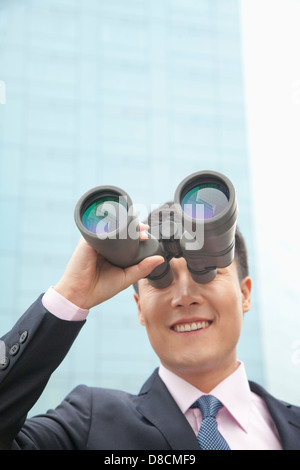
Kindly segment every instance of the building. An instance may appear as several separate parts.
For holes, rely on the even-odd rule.
[[[2,328],[8,329],[28,306],[44,291],[59,280],[79,237],[73,218],[75,203],[86,190],[101,184],[113,184],[126,190],[136,204],[159,204],[173,197],[176,187],[186,175],[202,169],[217,170],[227,175],[236,187],[240,211],[239,224],[248,242],[251,272],[255,271],[255,249],[252,233],[252,204],[244,104],[243,65],[240,42],[240,13],[238,0],[126,0],[76,0],[6,1],[0,4],[0,78],[6,87],[6,103],[0,106],[0,216],[5,225],[1,232],[0,256],[2,268],[0,276]],[[125,293],[94,309],[70,353],[51,379],[45,392],[33,411],[42,411],[57,404],[78,383],[125,389],[135,392],[158,363],[148,343],[145,331],[138,323],[131,288]],[[254,300],[251,315],[246,317],[239,357],[245,362],[249,377],[262,383],[264,378],[259,315],[259,301],[254,288]]]

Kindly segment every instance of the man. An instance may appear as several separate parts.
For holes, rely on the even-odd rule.
[[[249,311],[251,303],[251,282],[247,270],[246,250],[241,234],[237,230],[235,260],[230,266],[219,270],[215,279],[204,285],[195,283],[188,272],[185,260],[181,258],[172,259],[170,263],[174,276],[172,284],[164,289],[154,289],[145,278],[163,259],[157,256],[145,259],[138,265],[123,269],[111,265],[81,239],[61,279],[55,287],[51,288],[32,305],[7,335],[2,338],[7,346],[7,356],[0,369],[0,443],[2,449],[60,449],[153,450],[200,450],[206,413],[196,407],[200,396],[212,395],[219,401],[217,418],[219,438],[224,440],[226,449],[300,449],[300,409],[277,400],[256,384],[247,381],[243,364],[238,360],[236,351],[244,314]],[[136,285],[135,299],[137,304],[139,321],[145,326],[152,346],[162,364],[146,382],[137,396],[123,392],[82,386],[78,387],[54,410],[26,421],[26,414],[41,394],[51,374],[63,359],[84,323],[90,309],[110,298],[132,284]],[[144,232],[146,226],[141,224],[140,240],[144,240],[147,236]]]

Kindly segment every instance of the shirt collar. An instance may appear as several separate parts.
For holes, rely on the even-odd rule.
[[[222,402],[224,406],[246,433],[248,428],[251,404],[251,392],[243,363],[239,361],[237,369],[229,376],[209,392],[216,397]],[[204,395],[203,392],[161,365],[160,364],[159,374],[181,411],[185,414],[190,407],[200,396]]]

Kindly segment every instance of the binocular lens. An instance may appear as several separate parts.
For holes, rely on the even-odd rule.
[[[147,239],[141,242],[139,238],[139,220],[130,197],[125,191],[114,186],[99,186],[90,190],[81,197],[76,206],[74,215],[76,223],[82,235],[92,247],[114,265],[124,268],[137,264],[148,256],[159,255],[164,257],[165,262],[155,268],[147,277],[150,284],[156,288],[165,288],[172,282],[173,274],[170,264],[170,259],[184,257],[188,268],[194,281],[203,284],[212,281],[216,275],[218,268],[229,266],[234,259],[235,233],[238,210],[234,187],[227,177],[217,172],[211,171],[201,171],[188,176],[178,185],[174,197],[174,202],[166,205],[166,210],[160,208],[158,232],[155,236],[153,231],[149,232]],[[150,224],[154,229],[157,212],[151,220]],[[163,214],[168,222],[168,233],[166,234]]]
[[[227,207],[229,199],[229,191],[225,186],[215,183],[205,183],[203,184],[198,184],[186,193],[182,199],[181,206],[184,212],[185,213],[192,218],[198,220],[205,220],[210,219],[218,215]]]
[[[114,231],[126,222],[127,216],[127,205],[125,201],[116,196],[107,196],[98,199],[86,208],[82,216],[82,224],[87,230],[98,235],[103,235]]]

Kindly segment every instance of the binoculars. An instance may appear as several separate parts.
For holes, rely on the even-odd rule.
[[[161,255],[165,261],[154,269],[147,278],[150,284],[156,288],[165,288],[171,284],[173,276],[169,261],[173,258],[184,257],[189,271],[194,281],[201,284],[207,283],[214,279],[218,268],[223,268],[231,264],[234,258],[236,224],[238,211],[234,187],[230,180],[220,173],[212,171],[200,171],[185,178],[176,189],[173,203],[170,209],[159,213],[158,223],[151,224],[147,240],[139,241],[139,219],[135,208],[129,195],[120,188],[113,186],[99,186],[85,193],[76,204],[74,217],[77,227],[87,242],[100,254],[114,265],[124,268],[138,263],[148,256]]]

